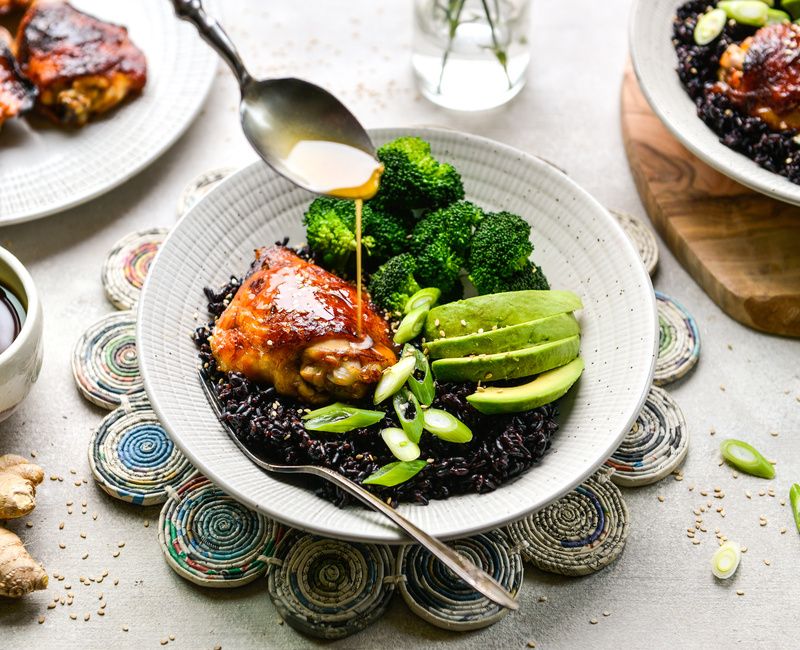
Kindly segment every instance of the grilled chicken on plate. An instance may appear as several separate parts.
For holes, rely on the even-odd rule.
[[[253,269],[216,323],[210,342],[212,351],[222,372],[239,372],[251,379],[273,384],[279,393],[295,397],[310,404],[321,404],[337,399],[348,400],[361,399],[380,378],[384,369],[397,362],[386,321],[374,311],[368,300],[364,299],[361,337],[358,330],[356,289],[349,283],[314,264],[304,260],[283,246],[258,249]]]
[[[38,108],[56,122],[72,126],[83,126],[93,117],[109,111],[130,96],[140,93],[146,84],[147,70],[145,55],[131,42],[126,28],[100,20],[77,10],[65,2],[51,2],[40,0],[25,13],[20,24],[17,40],[17,54],[23,73],[31,79],[39,91]]]
[[[5,120],[15,117],[30,110],[33,106],[36,98],[36,90],[32,83],[22,75],[15,58],[10,48],[11,42],[10,34],[0,27],[0,128]]]
[[[729,46],[720,58],[719,84],[717,89],[726,93],[734,104],[748,114],[763,119],[773,130],[780,130],[800,128],[800,25],[781,23],[763,27],[739,44],[734,43]]]

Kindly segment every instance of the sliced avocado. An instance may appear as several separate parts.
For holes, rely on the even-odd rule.
[[[545,372],[529,382],[518,386],[508,387],[487,387],[468,396],[467,401],[480,412],[486,414],[518,413],[530,410],[550,403],[562,397],[580,377],[584,368],[584,362],[580,356],[565,365]]]
[[[475,333],[480,329],[487,331],[492,329],[515,325],[562,313],[570,312],[583,308],[580,298],[574,292],[559,290],[530,290],[483,295],[450,303],[436,307],[429,312],[425,327],[425,336],[428,341],[440,338],[462,336]]]
[[[529,347],[536,344],[563,339],[580,333],[580,327],[572,313],[563,313],[520,324],[468,335],[431,341],[425,344],[431,359],[461,357],[477,354],[492,354]]]
[[[532,376],[563,365],[574,359],[579,351],[580,337],[576,335],[557,341],[545,343],[521,349],[488,355],[481,355],[469,357],[440,359],[432,362],[432,369],[438,381],[493,381]]]

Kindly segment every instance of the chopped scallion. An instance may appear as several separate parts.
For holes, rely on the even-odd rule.
[[[387,464],[362,481],[363,484],[391,487],[405,482],[413,477],[421,471],[428,463],[423,460],[412,460],[410,461],[400,461]]]
[[[408,313],[401,321],[395,334],[393,339],[395,343],[400,344],[406,343],[416,338],[422,332],[427,315],[430,310],[429,306],[423,305]]]
[[[429,309],[436,305],[441,295],[441,291],[438,288],[430,287],[418,291],[410,297],[405,306],[404,310],[404,314],[408,314],[420,307],[425,306]]]
[[[728,18],[726,12],[721,9],[715,9],[699,16],[693,33],[694,37],[695,43],[702,46],[707,45],[720,36],[724,28]]]
[[[741,559],[741,548],[739,544],[729,541],[722,544],[714,553],[711,560],[713,574],[718,578],[723,579],[727,579],[733,576],[737,569]]]
[[[432,408],[429,408],[424,411],[424,428],[437,437],[443,440],[454,443],[465,443],[472,440],[473,435],[469,427],[451,414],[444,410]]]
[[[335,403],[310,412],[303,416],[303,425],[307,430],[340,433],[348,432],[354,429],[370,426],[379,422],[387,415],[381,411],[362,409],[339,403]]]
[[[790,500],[794,519],[799,533],[800,531],[800,484],[793,484],[790,490]]]
[[[398,419],[403,429],[412,441],[419,443],[423,427],[423,412],[419,403],[415,395],[408,388],[404,387],[393,396],[393,405]]]
[[[396,458],[401,461],[411,461],[419,458],[420,454],[419,446],[409,437],[402,428],[389,427],[381,431],[381,436],[389,449]]]
[[[727,439],[722,442],[720,447],[722,455],[727,462],[739,470],[748,474],[764,478],[771,479],[775,477],[775,470],[773,465],[759,452],[753,447],[747,443],[736,439]]]
[[[401,355],[403,357],[413,357],[415,360],[415,366],[414,373],[422,373],[422,379],[418,379],[412,374],[408,380],[408,387],[417,398],[422,406],[428,406],[432,403],[435,397],[435,386],[431,369],[428,359],[422,351],[415,347],[407,344],[403,349]]]
[[[378,383],[375,389],[373,400],[374,404],[378,404],[394,394],[400,389],[413,374],[416,364],[415,358],[411,357],[401,358],[396,364],[385,371]]]

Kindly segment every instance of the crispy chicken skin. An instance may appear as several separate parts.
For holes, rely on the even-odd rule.
[[[39,2],[33,5],[23,16],[17,36],[18,58],[22,70],[33,82],[39,90],[38,109],[56,122],[72,126],[83,126],[94,116],[107,112],[131,95],[139,93],[146,84],[147,70],[144,54],[130,41],[126,28],[103,21],[78,11],[66,2]]]
[[[318,266],[302,259],[284,246],[258,249],[253,269],[217,322],[210,341],[212,351],[221,370],[239,372],[254,380],[273,384],[279,393],[295,397],[310,404],[322,404],[335,399],[352,400],[364,397],[369,387],[378,381],[384,369],[397,362],[386,321],[374,311],[367,299],[363,306],[363,338],[359,338],[357,330],[357,294],[353,286]]]
[[[33,0],[0,0],[0,15],[5,15],[17,10],[25,9],[32,4]]]
[[[32,83],[23,76],[9,46],[10,42],[10,34],[0,27],[0,128],[6,119],[12,118],[28,111],[33,107],[36,97],[36,90]]]
[[[748,114],[761,118],[774,130],[800,128],[800,26],[790,23],[765,26],[739,44],[731,44],[720,58],[720,65],[718,90],[726,93],[734,104]]]

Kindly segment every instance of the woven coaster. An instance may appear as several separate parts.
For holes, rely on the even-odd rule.
[[[663,388],[652,386],[647,397],[645,404],[636,421],[620,446],[605,464],[614,469],[611,480],[618,485],[629,487],[643,486],[654,483],[666,477],[682,464],[688,451],[688,433],[683,413],[675,401]]]
[[[161,512],[159,523],[159,540],[168,564],[179,576],[204,587],[227,588],[240,586],[251,582],[266,572],[268,558],[272,553],[280,529],[273,521],[248,509],[228,496],[203,476],[195,476],[176,489],[168,488],[169,497]]]
[[[237,170],[234,168],[220,168],[199,174],[185,187],[179,198],[177,209],[178,217],[182,217],[186,213],[223,180]]]
[[[653,382],[660,387],[673,382],[687,374],[695,365],[698,361],[700,349],[700,340],[698,328],[694,320],[684,307],[676,301],[660,292],[656,291],[659,325],[659,346],[658,355]]]
[[[142,287],[152,261],[159,247],[169,231],[161,227],[132,233],[119,240],[108,255],[102,269],[102,282],[107,298],[117,309],[124,310],[131,309],[137,304]]]
[[[406,603],[413,612],[435,626],[450,630],[463,631],[478,629],[494,624],[506,615],[508,610],[494,603],[470,587],[430,553],[426,548],[416,545],[402,547],[397,561],[398,573],[405,578],[400,583],[400,591]],[[523,567],[519,553],[512,553],[507,535],[500,529],[472,537],[458,540],[451,543],[454,548],[488,573],[513,594],[517,594],[523,582]]]
[[[602,569],[616,559],[623,550],[628,533],[628,510],[618,487],[612,483],[609,476],[612,471],[604,468],[561,499],[540,511],[508,526],[508,531],[521,552],[523,557],[542,570],[570,576],[588,575]]]
[[[167,486],[175,487],[186,481],[195,471],[188,461],[170,440],[145,397],[129,401],[105,417],[91,438],[89,446],[89,463],[95,479],[101,488],[112,497],[128,502],[145,506],[163,503],[167,500]]]
[[[269,560],[268,581],[269,594],[281,617],[295,629],[305,634],[324,639],[339,639],[358,632],[374,622],[384,613],[394,592],[392,577],[393,559],[390,547],[383,545],[352,543],[318,537],[292,529],[281,541],[276,548],[274,557]]]
[[[143,385],[140,375],[135,340],[135,315],[131,310],[109,314],[93,325],[80,337],[73,351],[72,364],[73,375],[80,391],[86,399],[103,408],[112,410],[120,405],[122,396],[143,391]]]
[[[657,241],[652,229],[647,226],[642,219],[628,213],[621,212],[614,210],[609,210],[620,224],[635,246],[649,274],[653,275],[657,266],[659,257]]]

